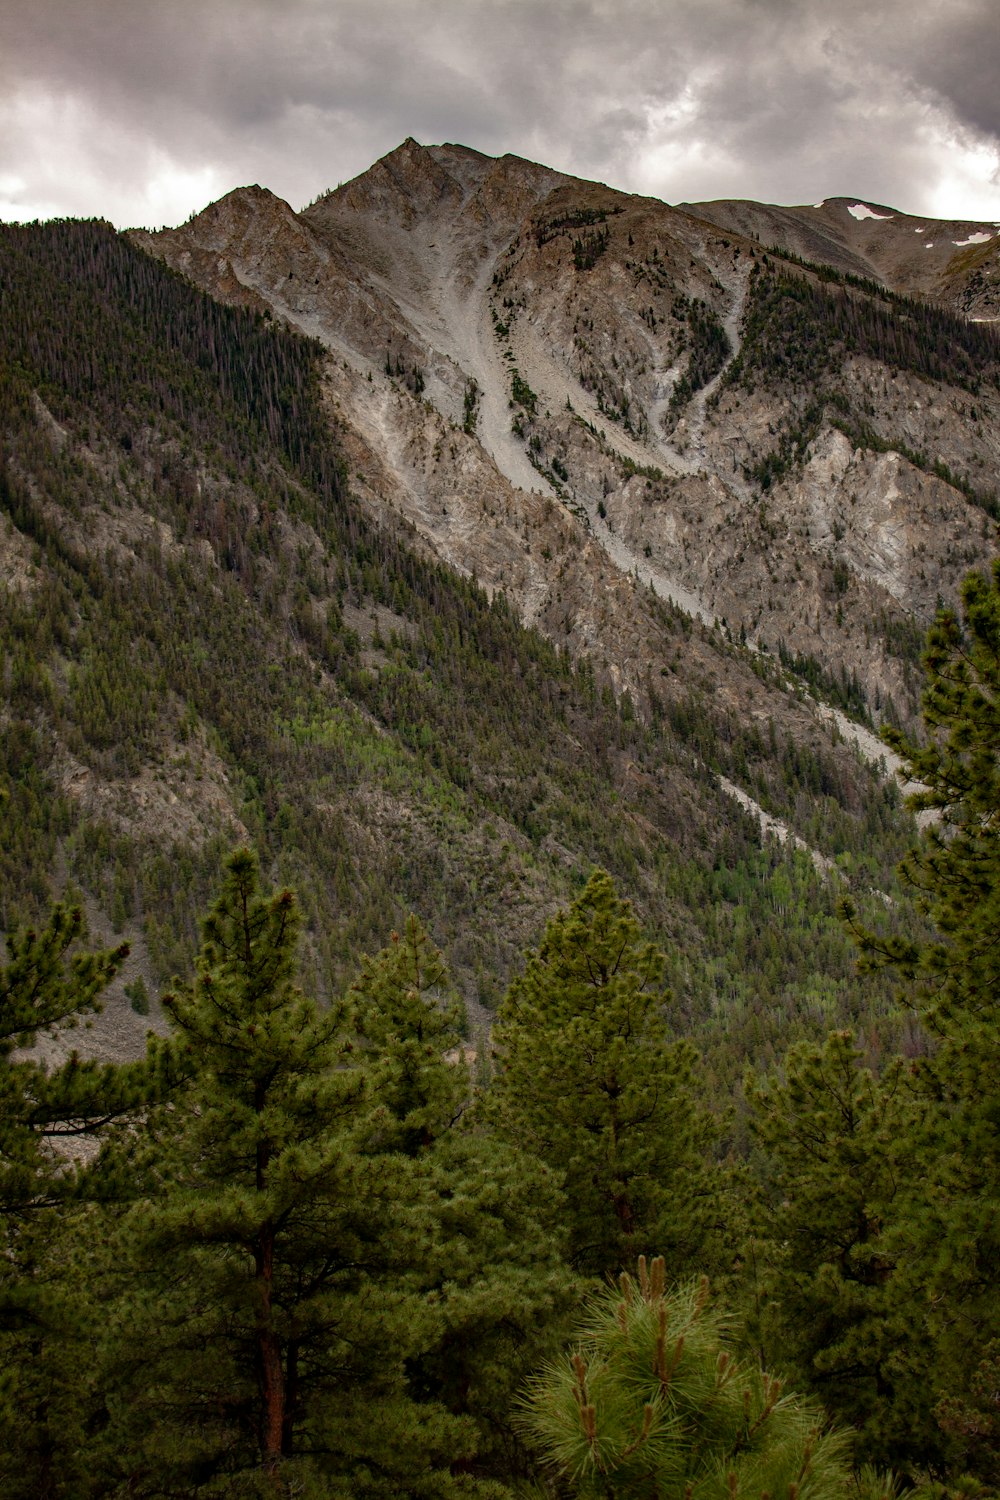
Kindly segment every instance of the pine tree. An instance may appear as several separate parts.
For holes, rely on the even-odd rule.
[[[585,1500],[603,1496],[700,1500],[828,1500],[851,1493],[846,1440],[841,1434],[824,1430],[823,1413],[809,1401],[784,1394],[781,1383],[752,1363],[739,1361],[726,1341],[727,1319],[709,1305],[706,1280],[667,1290],[663,1259],[649,1265],[640,1258],[638,1281],[625,1274],[593,1303],[575,1350],[535,1376],[522,1409],[523,1427],[557,1478],[559,1493]]]
[[[433,1217],[413,1162],[374,1145],[380,1118],[346,1004],[321,1012],[293,983],[299,915],[292,893],[261,894],[255,859],[242,850],[230,858],[221,894],[204,923],[204,941],[194,981],[165,997],[180,1047],[192,1061],[191,1083],[149,1122],[148,1174],[157,1191],[123,1223],[128,1286],[112,1310],[105,1356],[111,1418],[94,1465],[119,1474],[122,1493],[153,1496],[178,1493],[390,1496],[407,1493],[451,1494],[450,1462],[475,1450],[475,1428],[431,1401],[418,1406],[407,1391],[406,1362],[435,1340],[441,1314],[421,1292],[418,1272],[434,1233]]]
[[[864,949],[871,963],[891,962],[905,978],[920,986],[909,998],[932,1030],[944,1036],[971,1033],[981,1021],[989,1027],[995,1019],[1000,983],[1000,957],[994,935],[1000,923],[1000,707],[1000,561],[989,580],[974,572],[962,584],[963,620],[950,610],[941,610],[929,634],[923,661],[928,679],[921,703],[927,736],[921,743],[890,727],[883,737],[904,759],[903,775],[919,788],[908,800],[914,810],[931,810],[935,816],[900,867],[900,874],[938,930],[937,939],[921,944],[900,939],[880,941],[872,934],[862,934]]]
[[[85,1427],[99,1405],[89,1379],[95,1324],[74,1246],[93,1226],[92,1201],[113,1189],[96,1148],[110,1126],[131,1116],[150,1095],[153,1075],[142,1065],[120,1067],[82,1061],[74,1051],[62,1065],[48,1068],[36,1058],[16,1054],[42,1035],[59,1036],[100,1007],[100,997],[129,951],[86,952],[80,946],[86,931],[81,909],[55,905],[45,925],[8,936],[8,962],[0,971],[0,1432],[0,1492],[10,1499],[41,1500],[80,1476]]]
[[[433,1205],[434,1239],[417,1271],[424,1296],[431,1298],[441,1320],[437,1335],[409,1364],[410,1390],[422,1400],[440,1401],[455,1416],[472,1417],[478,1431],[476,1456],[455,1461],[456,1471],[507,1477],[525,1470],[525,1458],[509,1417],[514,1392],[565,1331],[565,1321],[577,1298],[566,1264],[565,1205],[555,1173],[514,1145],[467,1126],[471,1079],[461,1039],[464,1015],[443,958],[413,915],[385,949],[364,961],[352,991],[374,1101],[372,1147],[398,1150],[414,1159],[426,1201]]]
[[[597,870],[573,905],[550,920],[538,951],[529,954],[524,974],[513,982],[499,1010],[493,1037],[495,1075],[486,1111],[504,1138],[521,1144],[563,1175],[573,1263],[591,1275],[615,1274],[639,1252],[663,1251],[673,1272],[696,1268],[706,1253],[717,1200],[712,1173],[705,1163],[712,1125],[694,1097],[698,1055],[688,1042],[670,1040],[665,1013],[670,997],[661,990],[664,956],[643,938],[630,904],[619,898],[607,873]]]
[[[65,1180],[55,1172],[46,1142],[96,1132],[133,1105],[135,1096],[126,1088],[127,1071],[82,1061],[74,1051],[64,1065],[52,1070],[32,1058],[13,1059],[14,1050],[31,1046],[40,1032],[52,1034],[71,1029],[81,1018],[98,1009],[100,997],[128,954],[127,945],[102,954],[78,951],[85,927],[81,910],[57,904],[44,927],[15,934],[7,939],[8,963],[0,973],[0,1208],[9,1227],[65,1194]]]
[[[412,1156],[427,1148],[459,1119],[470,1089],[465,1067],[450,1065],[445,1057],[459,1046],[464,1015],[460,1000],[454,995],[441,953],[432,944],[415,915],[407,919],[402,936],[394,933],[390,945],[373,959],[366,958],[351,991],[360,1034],[370,1051],[369,1084],[386,1117],[377,1135],[382,1149],[395,1149]]]
[[[924,1306],[929,1366],[944,1432],[951,1438],[951,1471],[967,1466],[991,1485],[1000,1484],[1000,1457],[990,1434],[992,1413],[983,1400],[984,1372],[994,1365],[1000,1329],[1000,954],[1000,760],[1000,562],[989,577],[969,574],[962,587],[963,616],[942,609],[928,636],[923,714],[928,736],[922,743],[894,730],[884,737],[904,757],[904,775],[921,787],[909,802],[936,815],[899,869],[937,933],[925,943],[882,937],[859,928],[848,903],[843,911],[856,930],[867,966],[892,965],[905,981],[902,999],[918,1012],[931,1038],[930,1053],[915,1066],[915,1078],[925,1103],[922,1128],[913,1145],[921,1174],[907,1206],[906,1247],[914,1292]]]
[[[865,1067],[850,1032],[834,1032],[823,1045],[800,1043],[787,1053],[780,1077],[746,1080],[752,1132],[765,1155],[764,1180],[747,1259],[755,1274],[756,1315],[750,1316],[767,1362],[786,1369],[797,1385],[820,1398],[833,1418],[856,1429],[855,1450],[861,1460],[912,1468],[940,1459],[940,1441],[932,1416],[934,1399],[921,1332],[921,1300],[912,1283],[905,1230],[908,1198],[920,1173],[914,1157],[914,1128],[920,1114],[905,1065],[897,1059],[877,1077]]]

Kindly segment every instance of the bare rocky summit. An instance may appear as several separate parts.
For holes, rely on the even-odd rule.
[[[747,200],[725,200],[679,206],[722,229],[789,250],[807,260],[828,264],[855,275],[874,278],[893,290],[910,295],[921,295],[949,304],[978,321],[1000,321],[1000,224],[965,220],[936,220],[906,214],[887,206],[837,196],[811,206],[783,207],[757,204]]]

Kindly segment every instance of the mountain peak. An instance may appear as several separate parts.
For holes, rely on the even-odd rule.
[[[411,137],[407,137],[399,146],[379,159],[368,171],[335,191],[329,198],[357,213],[379,213],[401,221],[408,226],[445,200],[458,205],[464,196],[462,186],[437,159],[433,151],[423,146]]]

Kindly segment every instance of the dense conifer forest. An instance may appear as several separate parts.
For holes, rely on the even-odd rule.
[[[805,1500],[808,1496],[989,1495],[1000,1487],[996,966],[1000,578],[969,577],[960,609],[941,611],[926,648],[925,740],[895,739],[940,821],[919,837],[891,784],[739,716],[698,687],[639,711],[592,660],[574,661],[354,498],[323,397],[324,350],[253,312],[219,306],[99,222],[0,228],[0,665],[0,924],[10,936],[0,980],[0,1495],[14,1497],[622,1495]],[[787,301],[836,348],[890,336],[874,313],[858,321],[841,292],[799,292],[791,275],[754,293],[738,379],[749,380]],[[114,1064],[72,1050],[73,1026],[126,995],[156,1023],[145,1058]],[[718,789],[728,772],[828,852],[829,867],[771,841]],[[937,359],[933,317],[899,339],[899,358]],[[696,624],[664,611],[682,657]],[[969,381],[996,376],[969,345]]]

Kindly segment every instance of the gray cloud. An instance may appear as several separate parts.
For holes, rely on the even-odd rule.
[[[116,0],[0,0],[0,197],[10,213],[101,212],[121,223],[182,216],[231,186],[259,180],[297,205],[356,173],[410,134],[423,141],[457,140],[491,153],[517,152],[572,172],[673,199],[740,196],[790,202],[849,192],[929,213],[949,184],[969,195],[968,216],[1000,217],[1000,183],[989,193],[1000,130],[1000,108],[995,89],[1000,50],[993,0],[882,0],[669,0],[163,0],[155,6]]]

